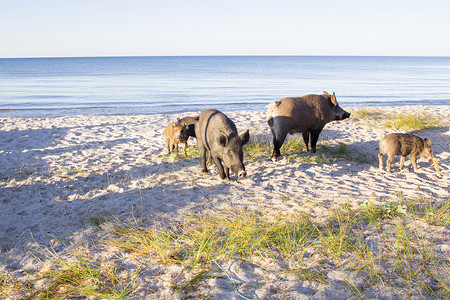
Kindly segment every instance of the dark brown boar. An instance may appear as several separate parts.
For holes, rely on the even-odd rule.
[[[185,135],[186,133],[184,140],[183,138],[182,143],[184,143],[185,147],[184,146],[185,154],[188,146],[187,140],[188,142],[189,137],[191,137],[196,138],[195,131],[195,125],[198,121],[199,120],[198,116],[196,117],[187,117],[181,118],[183,119],[178,118],[176,124],[178,125],[182,125],[186,126]]]
[[[243,161],[243,154],[242,147],[249,141],[249,132],[248,130],[243,134],[239,136],[235,124],[224,114],[217,110],[212,109],[208,109],[201,112],[197,123],[195,129],[198,147],[200,153],[202,170],[204,172],[208,172],[206,164],[207,162],[207,151],[214,162],[219,172],[221,179],[229,179],[229,169],[240,178],[246,177],[246,173]]]
[[[186,126],[180,125],[178,125],[173,122],[166,127],[164,132],[165,136],[166,147],[169,154],[173,153],[174,150],[176,150],[176,154],[178,154],[178,144],[183,143],[184,140],[186,140]]]
[[[273,137],[273,142],[274,148],[272,156],[272,160],[276,161],[277,157],[281,156],[280,149],[287,135],[287,134],[302,133],[306,149],[308,151],[308,144],[311,137],[311,149],[313,153],[316,151],[316,145],[320,133],[326,124],[332,121],[345,119],[350,117],[350,114],[344,110],[338,105],[335,94],[331,95],[324,91],[322,95],[306,95],[302,97],[288,97],[277,100],[268,105],[267,118]]]
[[[415,171],[417,171],[418,167],[416,162],[417,156],[427,159],[429,162],[434,164],[436,171],[439,171],[437,159],[433,155],[431,145],[431,141],[428,139],[423,139],[413,134],[391,133],[381,139],[379,145],[379,168],[383,170],[383,157],[388,154],[387,165],[387,171],[391,173],[391,164],[395,156],[400,155],[401,157],[400,166],[400,170],[402,169],[407,156],[409,156]]]

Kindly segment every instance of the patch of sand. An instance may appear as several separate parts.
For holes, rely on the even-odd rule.
[[[1,118],[0,123],[0,271],[18,271],[33,268],[38,263],[26,252],[31,243],[47,246],[75,244],[96,229],[92,220],[114,216],[121,220],[144,217],[156,220],[181,220],[186,216],[209,210],[219,211],[235,207],[272,211],[280,214],[304,211],[314,217],[322,217],[323,212],[318,208],[349,203],[358,205],[369,199],[384,199],[399,193],[408,198],[425,198],[437,202],[449,201],[450,171],[450,133],[448,127],[424,131],[418,134],[431,139],[433,151],[439,162],[441,173],[434,172],[433,164],[418,158],[419,171],[415,173],[408,158],[403,171],[398,170],[399,156],[394,161],[391,175],[378,169],[378,142],[383,135],[395,131],[375,126],[378,121],[356,121],[351,119],[327,124],[318,141],[330,145],[345,144],[349,151],[364,158],[369,163],[342,159],[317,163],[307,163],[284,156],[275,164],[269,158],[245,161],[248,176],[239,182],[233,173],[229,182],[222,182],[215,167],[211,166],[209,175],[201,174],[199,158],[179,159],[166,155],[163,132],[167,124],[179,117],[195,115],[199,112],[192,113],[124,116],[75,116],[56,118]],[[267,298],[281,290],[290,291],[282,295],[288,297],[307,298],[314,295],[319,298],[337,294],[332,285],[304,282],[289,277],[282,279],[275,273],[248,266],[245,270],[234,260],[223,266],[244,291],[248,287],[255,291],[245,294],[250,297]],[[251,136],[271,140],[271,135],[263,112],[231,112],[227,114],[236,124],[240,133],[250,127]],[[173,291],[164,284],[167,276],[176,273],[175,267],[147,266],[145,270],[153,274],[151,288],[158,297],[171,298]],[[382,108],[389,112],[422,112],[445,119],[450,115],[450,106],[425,107],[420,106]],[[223,297],[236,297],[235,289],[226,278],[211,278],[209,283],[213,294]],[[373,287],[375,295],[391,297],[390,291],[379,291],[380,287]],[[330,272],[331,281],[350,275]],[[350,296],[345,292],[339,292],[338,299]],[[449,239],[448,227],[441,235]],[[190,146],[196,145],[195,141],[189,140]],[[320,148],[315,155],[322,155]]]

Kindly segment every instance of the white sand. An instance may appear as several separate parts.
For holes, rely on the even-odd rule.
[[[238,206],[262,210],[267,209],[283,214],[303,210],[315,217],[320,217],[321,211],[314,208],[316,203],[326,207],[348,203],[360,204],[368,199],[389,197],[399,192],[408,198],[423,197],[437,202],[449,201],[450,171],[450,132],[448,128],[423,131],[419,135],[430,138],[435,155],[439,161],[441,173],[435,172],[432,164],[422,159],[418,160],[419,170],[415,173],[408,158],[402,171],[398,171],[399,157],[395,158],[391,174],[378,170],[378,139],[393,130],[364,125],[364,121],[351,120],[329,123],[319,137],[319,143],[344,143],[352,151],[369,159],[372,163],[361,163],[345,160],[339,160],[314,164],[289,161],[285,157],[276,163],[266,159],[245,162],[248,177],[237,182],[234,173],[230,182],[221,182],[216,167],[210,166],[210,175],[201,174],[199,158],[187,160],[166,156],[163,133],[165,125],[179,117],[199,114],[193,112],[174,115],[100,116],[75,116],[56,118],[0,118],[0,258],[0,271],[30,269],[36,264],[27,251],[31,242],[46,246],[75,244],[92,231],[91,219],[114,216],[120,219],[146,217],[176,219],[208,209],[220,210]],[[237,282],[251,284],[259,282],[261,287],[251,294],[263,299],[275,293],[280,284],[288,285],[293,297],[328,295],[326,284],[316,287],[312,295],[311,288],[293,279],[277,283],[277,276],[271,279],[262,276],[257,269],[242,270],[236,267],[237,262],[230,261],[226,268]],[[270,131],[263,112],[231,112],[227,114],[236,124],[240,133],[250,127],[252,137],[271,139]],[[419,106],[383,108],[391,112],[423,112],[446,119],[450,115],[450,106],[429,107]],[[216,279],[212,284],[215,294],[235,298],[234,289],[226,279]],[[157,297],[171,297],[170,288],[164,288],[164,275],[153,286]],[[448,228],[444,228],[444,237],[449,239]],[[190,145],[196,145],[196,141],[190,141]],[[341,274],[329,274],[330,278]],[[315,155],[320,155],[320,148]]]

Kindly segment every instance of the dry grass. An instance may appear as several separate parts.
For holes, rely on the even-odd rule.
[[[428,116],[423,113],[399,113],[387,114],[380,108],[361,107],[351,111],[352,115],[351,118],[353,119],[365,121],[367,125],[372,126],[376,125],[381,127],[407,131],[416,131],[434,128],[438,128],[444,125],[444,120],[434,117]],[[374,124],[374,122],[378,122],[378,124]]]
[[[383,202],[379,199],[368,201],[357,207],[345,206],[325,209],[329,218],[323,221],[314,220],[307,214],[294,214],[282,216],[276,213],[256,211],[239,208],[190,216],[182,223],[154,226],[147,226],[117,222],[108,238],[95,242],[89,249],[111,253],[126,253],[128,259],[136,263],[134,268],[125,269],[112,260],[102,260],[92,255],[92,251],[74,251],[62,257],[52,250],[47,249],[41,252],[45,254],[41,264],[51,262],[52,268],[37,271],[26,284],[18,283],[10,274],[0,273],[0,285],[1,295],[7,298],[16,295],[23,295],[22,299],[58,299],[65,298],[122,299],[130,297],[139,290],[142,280],[139,276],[141,264],[181,265],[194,271],[193,276],[175,288],[186,294],[195,293],[199,284],[210,278],[224,275],[216,268],[228,260],[239,260],[256,263],[261,260],[268,259],[279,261],[282,268],[279,272],[286,274],[294,274],[299,280],[315,282],[328,283],[327,273],[333,270],[350,272],[347,288],[357,295],[364,295],[364,286],[381,284],[412,294],[416,293],[437,298],[450,298],[450,259],[435,249],[436,242],[426,233],[414,229],[416,222],[424,222],[433,226],[449,226],[450,204],[439,205],[424,199],[404,199],[399,196]],[[365,284],[353,284],[355,277]]]

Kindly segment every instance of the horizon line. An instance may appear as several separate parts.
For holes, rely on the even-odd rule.
[[[206,55],[111,55],[89,56],[39,56],[17,57],[0,57],[0,59],[47,59],[56,58],[123,58],[156,57],[394,57],[427,58],[450,58],[450,55],[384,55],[329,55],[321,54],[317,55],[303,54],[210,54]]]

